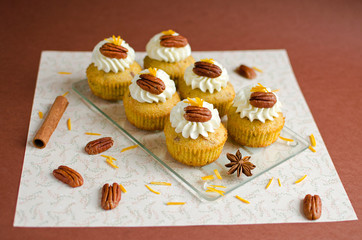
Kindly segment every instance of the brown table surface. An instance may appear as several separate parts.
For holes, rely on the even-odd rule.
[[[98,41],[113,34],[120,34],[138,51],[144,51],[148,39],[159,31],[171,28],[176,30],[188,38],[193,50],[239,50],[262,49],[287,49],[296,76],[338,172],[358,216],[362,216],[362,164],[361,145],[362,104],[362,0],[351,1],[318,0],[312,1],[196,1],[127,1],[120,1],[105,2],[103,1],[41,1],[3,1],[1,5],[0,24],[2,31],[0,39],[1,117],[0,121],[2,141],[1,147],[0,190],[0,232],[3,239],[112,239],[113,236],[140,239],[185,239],[192,238],[199,239],[244,238],[249,239],[362,239],[362,221],[328,223],[294,224],[170,227],[114,228],[14,228],[13,223],[31,110],[41,50],[58,50],[91,51]]]

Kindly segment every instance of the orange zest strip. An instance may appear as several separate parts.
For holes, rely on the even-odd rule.
[[[291,142],[295,141],[293,139],[283,138],[285,137],[279,136],[279,138],[285,141]]]
[[[67,121],[67,124],[68,130],[71,130],[72,126],[71,125],[71,121],[70,117]]]
[[[315,153],[317,151],[311,146],[307,147],[313,152]]]
[[[265,88],[267,87],[265,87],[259,83],[258,82],[258,86],[256,86],[252,88],[251,88],[250,92],[267,92],[269,91]]]
[[[43,117],[43,112],[39,111],[38,114],[40,119],[44,118]]]
[[[281,182],[279,178],[276,180],[278,180],[278,184],[281,188]]]
[[[172,35],[176,32],[170,29],[166,31],[162,31],[162,34],[165,35]]]
[[[148,68],[149,71],[152,76],[156,77],[157,72],[157,68],[153,68],[152,67]]]
[[[265,190],[266,189],[268,189],[271,184],[273,180],[273,178],[271,178],[266,186]]]
[[[102,134],[97,133],[93,133],[87,132],[84,134],[89,135],[98,135],[98,136]]]
[[[216,63],[215,62],[215,60],[211,58],[207,58],[199,60],[202,62],[206,62],[212,64]]]
[[[69,92],[69,91],[65,92],[62,96],[66,97],[65,96],[70,93]]]
[[[222,193],[225,193],[225,191],[218,190],[210,187],[207,187],[208,191],[207,189],[206,192],[214,192],[219,194],[223,196],[225,195]]]
[[[124,40],[119,37],[121,36],[115,37],[113,34],[112,39],[113,40],[106,39],[104,39],[110,43],[112,43],[116,45],[121,46],[121,44],[123,41]]]
[[[304,180],[307,176],[308,175],[304,175],[304,176],[296,181],[295,180],[295,184],[299,183]]]
[[[132,145],[134,146],[127,147],[122,149],[121,152],[121,153],[125,151],[133,149],[138,147],[138,145]]]
[[[193,106],[203,107],[203,104],[204,100],[197,97],[196,96],[195,100],[192,99],[188,97],[186,101],[185,102],[185,103],[189,103],[192,107]]]
[[[214,176],[213,175],[209,175],[207,176],[201,177],[202,180],[207,181],[205,180],[210,180],[214,179]]]
[[[244,199],[237,195],[235,197],[241,201],[245,203],[250,204],[250,202]]]
[[[111,161],[116,160],[118,159],[113,158],[115,157],[105,155],[101,155],[101,156],[106,158],[110,160]]]
[[[150,184],[157,185],[163,185],[170,186],[173,184],[166,182],[150,182]]]
[[[187,202],[167,202],[166,205],[183,205]]]
[[[220,188],[228,188],[226,186],[218,185],[209,185],[212,187],[217,188],[215,187]]]
[[[58,72],[58,74],[60,74],[69,75],[73,73],[69,72]]]
[[[316,146],[316,142],[313,134],[311,134],[310,137],[311,146],[314,147]]]
[[[114,168],[118,168],[119,167],[115,165],[111,160],[107,159],[106,158],[106,162],[111,166]]]
[[[276,90],[272,90],[271,92],[278,92],[280,90],[278,89],[274,89]]]
[[[145,185],[150,191],[156,194],[160,194],[161,193],[154,190],[147,185]]]
[[[121,185],[123,184],[119,184],[121,191],[125,193],[127,192],[126,189]]]
[[[261,73],[262,73],[264,72],[260,69],[254,66],[252,68],[257,71]]]
[[[217,178],[221,180],[222,180],[222,178],[220,174],[217,169],[214,169],[214,172]]]

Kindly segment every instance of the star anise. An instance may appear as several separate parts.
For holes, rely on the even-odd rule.
[[[235,155],[233,154],[227,153],[227,157],[230,161],[231,162],[225,165],[225,166],[230,168],[228,172],[229,175],[235,173],[233,172],[237,171],[237,177],[240,177],[242,171],[247,177],[252,176],[251,170],[255,168],[256,166],[249,161],[251,157],[252,156],[246,156],[243,158],[242,159],[242,155],[238,149]]]

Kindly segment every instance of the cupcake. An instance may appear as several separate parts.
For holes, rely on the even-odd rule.
[[[210,103],[218,110],[220,117],[224,116],[231,105],[235,96],[235,92],[233,86],[229,81],[229,77],[226,69],[219,63],[212,59],[203,59],[191,65],[185,70],[183,78],[179,80],[178,84],[178,88],[181,98],[184,99],[188,97],[192,98],[197,97],[201,98]]]
[[[228,119],[227,127],[229,135],[239,144],[250,147],[265,147],[271,144],[277,140],[284,125],[284,118],[281,109],[281,105],[276,94],[268,88],[266,88],[259,83],[257,86],[250,88],[246,88],[239,92],[235,98],[233,104],[230,108],[227,115]]]
[[[144,59],[144,68],[154,67],[163,70],[170,75],[170,78],[177,82],[183,75],[185,70],[188,66],[194,62],[194,58],[191,55],[191,49],[186,38],[180,35],[172,30],[168,30],[157,34],[151,38],[151,40],[147,43],[146,48],[147,55]]]
[[[89,66],[86,71],[89,86],[94,95],[107,100],[121,100],[123,97],[134,76],[142,70],[140,65],[135,60],[135,52],[119,35],[117,38],[114,36],[98,43],[95,47],[92,54],[92,62]]]
[[[217,160],[222,151],[224,145],[227,139],[227,132],[220,119],[218,111],[214,108],[212,104],[205,102],[199,98],[191,99],[189,98],[180,102],[171,110],[170,119],[165,125],[164,131],[166,138],[166,143],[168,151],[174,159],[184,164],[192,166],[204,166]]]
[[[142,71],[134,77],[128,91],[126,93],[123,100],[126,116],[129,122],[139,129],[148,130],[163,130],[166,121],[168,121],[171,110],[180,100],[178,93],[177,94],[174,82],[172,81],[167,73],[160,69],[150,68]]]

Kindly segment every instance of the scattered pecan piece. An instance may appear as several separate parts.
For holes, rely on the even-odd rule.
[[[177,36],[171,35],[162,35],[160,38],[160,45],[164,47],[173,47],[178,48],[185,47],[188,43],[187,39],[184,37],[180,35],[175,35]]]
[[[102,194],[101,205],[104,210],[109,210],[113,209],[117,207],[121,199],[121,189],[119,185],[120,184],[115,183],[114,182],[112,186],[107,183],[107,184],[104,185],[102,189]]]
[[[116,45],[112,43],[105,43],[104,46],[103,44],[99,50],[104,56],[111,58],[123,59],[127,57],[127,55],[128,49],[121,46]]]
[[[211,112],[208,108],[195,106],[188,106],[184,108],[184,109],[185,112],[184,117],[187,121],[196,122],[205,122],[209,121],[212,117],[212,113]]]
[[[211,78],[215,78],[219,77],[222,73],[222,71],[220,67],[214,64],[207,62],[199,61],[194,64],[193,72],[198,75],[201,76],[203,76]]]
[[[256,74],[253,68],[251,68],[245,65],[241,65],[237,68],[237,72],[242,76],[248,79],[252,79],[256,78],[257,75]]]
[[[275,94],[271,92],[253,92],[250,97],[249,101],[252,106],[259,108],[270,108],[274,106],[277,101]]]
[[[251,157],[252,156],[246,156],[243,158],[242,159],[242,155],[238,149],[235,155],[233,154],[227,153],[227,157],[230,161],[231,162],[225,165],[225,166],[230,168],[228,172],[229,175],[235,173],[233,172],[237,171],[237,177],[240,177],[242,171],[247,177],[252,176],[251,170],[255,168],[256,166],[249,161]]]
[[[158,95],[162,93],[165,89],[165,85],[163,81],[160,79],[150,74],[141,74],[139,79],[136,82],[138,86],[144,90],[156,95]]]
[[[85,150],[88,154],[93,155],[101,153],[107,150],[112,147],[114,142],[111,137],[104,137],[90,142],[86,145]]]
[[[84,181],[83,180],[82,176],[79,173],[73,169],[62,165],[63,166],[59,166],[58,169],[53,170],[53,174],[56,178],[64,183],[65,183],[74,188],[77,187],[82,186]]]
[[[303,202],[303,211],[306,217],[310,220],[316,220],[320,218],[322,210],[322,205],[321,198],[317,195],[311,196],[313,195],[307,194],[304,199]]]

